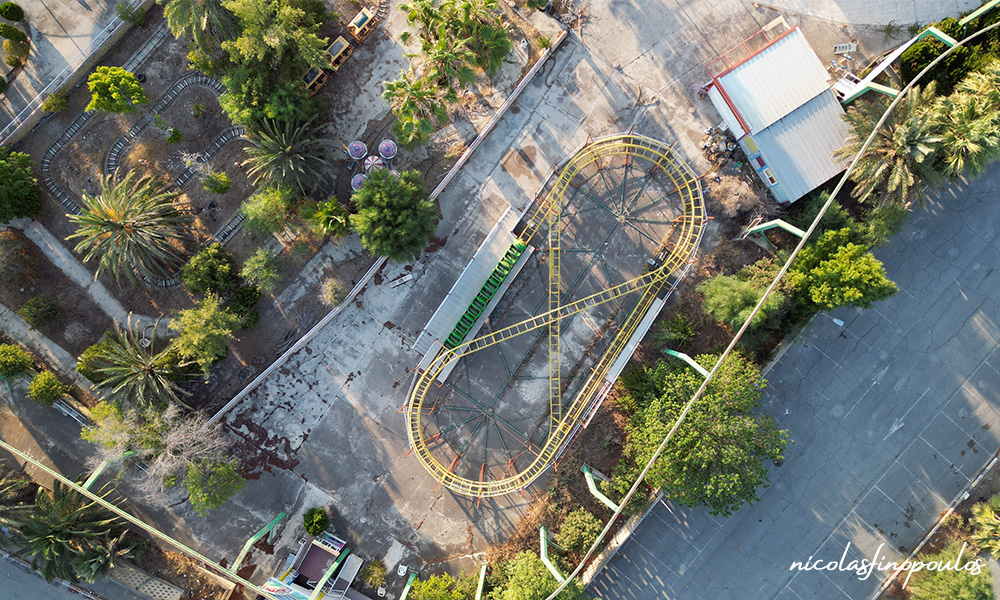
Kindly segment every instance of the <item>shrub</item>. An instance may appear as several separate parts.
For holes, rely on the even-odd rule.
[[[32,360],[30,355],[20,347],[10,344],[0,344],[0,377],[12,377],[20,374],[29,369],[32,365]]]
[[[583,507],[570,512],[563,522],[555,538],[556,542],[568,551],[580,553],[587,551],[599,535],[603,528],[601,521]]]
[[[11,40],[19,42],[24,42],[28,39],[26,34],[21,30],[15,26],[5,23],[0,23],[0,36],[8,40]]]
[[[683,351],[694,339],[696,335],[696,330],[690,320],[682,313],[678,311],[673,313],[664,321],[659,324],[655,333],[654,339],[656,344],[660,346],[668,347],[673,350]]]
[[[922,81],[924,87],[932,80],[937,82],[937,93],[941,95],[949,95],[954,85],[961,81],[970,70],[977,66],[977,53],[966,47],[959,47],[928,73]],[[904,83],[908,83],[925,67],[948,48],[944,43],[932,37],[927,37],[909,47],[900,57],[900,75]],[[947,18],[933,25],[952,38],[961,39],[963,28],[955,18]]]
[[[25,60],[23,58],[10,54],[6,54],[3,59],[4,63],[11,67],[15,68],[20,66],[24,64]],[[0,91],[5,91],[7,87],[6,78],[0,77],[3,82],[2,86],[0,86]]]
[[[102,359],[109,351],[112,341],[108,338],[101,342],[92,345],[83,351],[77,359],[76,371],[95,384],[99,383],[107,377],[101,374],[101,370],[109,365]]]
[[[0,93],[5,92],[8,86],[7,78],[0,76]],[[4,60],[6,64],[12,57],[17,61],[16,57],[6,56]],[[10,65],[9,66],[15,67],[18,65]]]
[[[222,505],[232,496],[245,486],[245,482],[241,475],[236,461],[220,462],[203,460],[193,463],[189,466],[184,480],[184,484],[190,495],[190,500],[193,508],[198,515],[205,516],[212,510]]]
[[[170,144],[175,144],[180,142],[183,138],[182,134],[178,128],[170,128],[166,137],[166,141]]]
[[[817,214],[829,197],[829,192],[822,190],[817,190],[806,195],[791,206],[785,220],[803,230],[808,229]],[[837,230],[845,228],[856,229],[859,225],[838,202],[834,201],[825,214],[814,233],[816,237],[829,230]]]
[[[8,1],[0,5],[0,17],[7,20],[16,22],[21,21],[24,17],[24,11],[17,3]]]
[[[42,104],[42,110],[45,112],[58,112],[67,108],[67,96],[64,91],[60,90],[49,95]]]
[[[217,194],[224,194],[231,188],[231,182],[226,172],[210,172],[201,181],[203,188],[207,191]]]
[[[242,329],[250,329],[256,326],[259,321],[259,315],[255,309],[263,295],[261,291],[257,288],[252,286],[241,286],[236,292],[233,301],[227,310],[239,318]]]
[[[3,41],[3,51],[9,56],[17,57],[22,64],[30,53],[30,44],[26,41],[19,41],[8,39]]]
[[[343,300],[343,295],[339,281],[333,276],[325,278],[320,286],[319,298],[322,303],[327,306],[332,308],[340,304]]]
[[[17,311],[17,314],[23,318],[29,325],[32,330],[49,325],[56,319],[61,310],[59,305],[55,296],[50,294],[44,294],[28,299]]]
[[[910,210],[904,206],[886,205],[866,212],[860,226],[860,236],[862,244],[866,247],[870,248],[883,245],[894,235],[902,229]]]
[[[887,278],[883,265],[862,247],[850,242],[850,229],[825,232],[815,244],[804,248],[788,274],[789,282],[820,308],[831,309],[843,306],[855,306],[868,307],[874,302],[888,298],[898,292],[898,286]]]
[[[14,281],[21,277],[28,269],[30,262],[30,258],[23,244],[12,231],[0,231],[0,281]]]
[[[934,561],[941,565],[953,564],[954,568],[948,569],[915,571],[907,588],[911,600],[942,600],[946,598],[959,600],[991,600],[995,597],[993,593],[993,584],[989,566],[982,562],[978,566],[967,564],[983,560],[978,558],[975,551],[967,548],[962,553],[963,541],[956,540],[936,554],[921,553],[914,560],[926,564]]]
[[[181,280],[191,293],[200,294],[211,291],[218,292],[235,289],[238,285],[235,261],[232,254],[224,250],[221,244],[216,243],[201,249],[182,267]]]
[[[387,569],[384,563],[380,560],[374,560],[365,565],[360,574],[361,579],[372,589],[376,589],[384,585]]]
[[[729,217],[733,217],[764,206],[764,199],[754,191],[752,187],[741,178],[731,175],[721,175],[718,181],[709,186],[709,196],[717,202],[723,214]]]
[[[253,232],[260,233],[269,233],[283,230],[287,223],[287,215],[293,203],[293,196],[289,189],[263,187],[259,189],[248,199],[243,203],[241,210],[245,218],[244,227]]]
[[[70,391],[70,387],[60,382],[56,375],[52,371],[45,370],[35,375],[30,382],[28,392],[28,397],[35,401],[47,406],[51,406],[58,400]]]
[[[329,528],[330,522],[328,515],[325,509],[321,507],[315,507],[307,510],[303,517],[303,523],[306,533],[314,536],[318,536]]]
[[[240,274],[247,282],[264,292],[270,293],[274,291],[281,277],[278,271],[275,259],[276,255],[272,250],[260,247],[248,258],[241,269]]]
[[[344,209],[336,198],[332,197],[325,202],[307,204],[302,211],[302,216],[312,224],[314,230],[322,235],[345,236],[349,233],[350,229],[349,213]]]

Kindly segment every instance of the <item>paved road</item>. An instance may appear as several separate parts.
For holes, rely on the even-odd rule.
[[[994,198],[1000,182],[1000,169],[995,169],[968,188],[947,191],[929,211],[916,213],[900,235],[877,253],[902,293],[867,310],[845,309],[818,315],[768,373],[765,408],[794,439],[783,466],[772,470],[772,487],[764,492],[759,503],[724,521],[704,512],[659,504],[593,583],[590,592],[606,600],[656,598],[725,600],[866,598],[879,585],[875,575],[864,582],[847,573],[790,572],[790,563],[814,557],[838,560],[850,541],[849,558],[872,558],[883,543],[881,556],[912,548],[946,506],[1000,446],[1000,300],[995,292],[1000,281],[1000,208]]]

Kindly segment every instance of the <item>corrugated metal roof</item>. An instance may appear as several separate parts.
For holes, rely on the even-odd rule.
[[[713,85],[708,92],[709,98],[713,105],[719,113],[727,127],[733,134],[738,139],[742,137],[747,133],[742,127],[735,115],[722,97],[717,87]]]
[[[835,162],[831,154],[843,146],[850,132],[848,124],[840,117],[845,112],[831,90],[826,90],[761,132],[753,134],[753,138],[774,176],[792,201],[796,200],[844,170],[847,165],[847,160]]]
[[[828,75],[823,65],[800,30],[796,28],[759,53],[720,77],[718,81],[749,128],[751,133],[755,134],[779,120],[828,89]]]

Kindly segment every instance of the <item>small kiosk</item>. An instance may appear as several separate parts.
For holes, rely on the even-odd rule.
[[[368,37],[378,24],[378,20],[368,8],[363,8],[352,20],[348,25],[348,30],[355,40],[361,42]]]

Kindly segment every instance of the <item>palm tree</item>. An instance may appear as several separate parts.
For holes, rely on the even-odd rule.
[[[439,40],[423,54],[432,67],[427,77],[448,90],[454,89],[456,79],[461,87],[475,80],[476,74],[468,65],[474,63],[476,57],[466,46],[465,41],[455,41],[444,38]]]
[[[332,161],[334,154],[334,145],[330,140],[319,137],[311,122],[265,120],[258,131],[250,132],[245,138],[252,145],[245,150],[249,158],[244,162],[249,166],[247,173],[257,183],[263,182],[275,187],[292,187],[304,195],[309,187],[323,177],[323,171]]]
[[[175,364],[173,351],[169,346],[155,352],[157,322],[147,340],[140,336],[138,322],[134,327],[130,320],[124,330],[116,323],[116,333],[108,339],[108,343],[101,346],[102,351],[99,360],[102,366],[97,369],[98,374],[105,378],[95,386],[109,391],[112,402],[119,405],[126,404],[133,406],[161,406],[168,403],[175,403],[190,409],[179,397],[190,395],[176,384],[176,380],[180,374]]]
[[[50,584],[56,577],[73,582],[79,581],[78,568],[89,558],[113,535],[118,535],[117,518],[110,514],[97,504],[57,481],[51,492],[43,490],[38,493],[34,510],[12,521],[19,533],[18,540],[21,554],[31,557],[32,567],[40,572]]]
[[[185,262],[183,245],[192,239],[190,228],[192,217],[181,213],[173,206],[178,193],[167,190],[167,185],[150,175],[138,177],[133,169],[119,179],[117,173],[102,177],[100,181],[101,192],[94,197],[85,191],[82,196],[82,212],[78,215],[67,215],[70,221],[78,225],[76,232],[66,239],[82,238],[75,248],[76,252],[84,254],[84,263],[95,259],[98,264],[95,279],[106,270],[117,280],[126,278],[137,282],[139,277],[147,279],[166,279]]]
[[[981,113],[1000,112],[1000,62],[993,61],[986,66],[967,75],[963,81],[958,84],[957,91],[970,93],[982,104]]]
[[[862,202],[872,201],[881,206],[887,204],[906,206],[915,200],[922,207],[926,202],[924,187],[939,185],[943,179],[936,160],[936,153],[941,141],[933,110],[935,103],[935,87],[932,83],[922,90],[915,86],[911,92],[890,114],[851,174],[851,178],[857,185],[852,194]],[[855,156],[888,106],[883,99],[876,102],[861,102],[851,107],[844,118],[851,125],[852,133],[844,147],[834,153],[835,158],[850,160]]]
[[[162,4],[166,1],[163,13],[169,27],[176,38],[184,37],[193,39],[196,45],[204,51],[209,52],[218,49],[223,41],[235,38],[239,30],[233,13],[223,6],[220,0],[158,0]]]
[[[400,79],[390,82],[385,82],[385,89],[383,96],[391,105],[393,113],[397,118],[394,129],[402,144],[408,147],[425,140],[434,130],[433,119],[440,123],[446,122],[448,117],[444,101],[456,101],[457,96],[453,88],[442,91],[427,77],[418,78],[412,70],[402,73]]]
[[[971,176],[979,175],[990,162],[996,159],[1000,150],[1000,125],[997,121],[995,109],[990,108],[984,111],[988,101],[965,92],[957,91],[939,102],[936,115],[941,137],[941,157],[948,175],[954,177],[967,173]]]
[[[972,526],[972,540],[979,548],[986,551],[995,558],[1000,557],[1000,518],[996,511],[1000,502],[996,496],[988,502],[978,503],[972,507],[973,516],[970,522]]]

